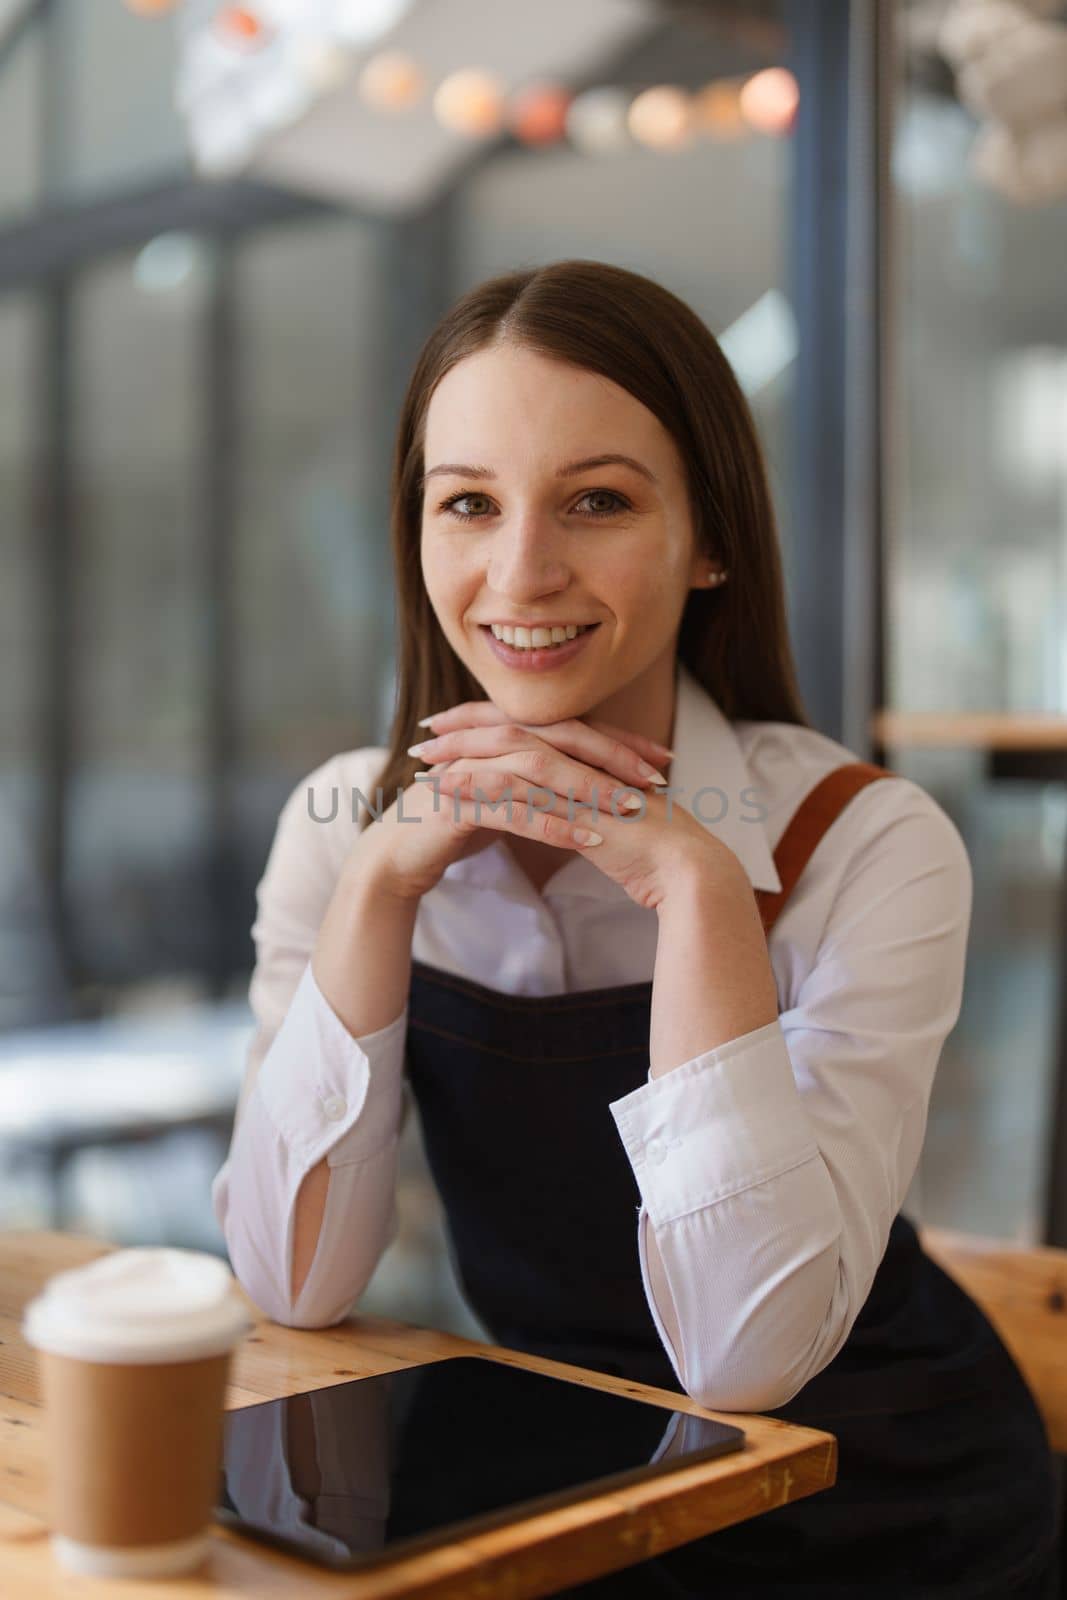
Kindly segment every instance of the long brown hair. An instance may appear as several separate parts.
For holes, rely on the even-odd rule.
[[[572,259],[489,278],[459,299],[433,330],[420,353],[401,407],[392,471],[391,533],[397,592],[399,653],[397,702],[386,763],[378,780],[386,806],[423,765],[405,752],[418,734],[417,719],[460,702],[485,698],[484,690],[455,653],[438,624],[422,578],[420,559],[425,420],[431,396],[444,375],[462,359],[493,343],[508,341],[605,376],[638,398],[673,436],[686,468],[697,545],[729,570],[729,582],[716,589],[690,591],[680,623],[677,654],[729,718],[780,721],[810,726],[799,694],[788,631],[778,536],[761,448],[746,399],[713,334],[690,307],[668,290],[642,275],[595,260]]]

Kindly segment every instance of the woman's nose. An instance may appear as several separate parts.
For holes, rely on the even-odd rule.
[[[569,580],[569,570],[560,539],[548,520],[531,514],[510,527],[499,529],[491,545],[486,577],[489,584],[497,593],[517,599],[565,586]]]

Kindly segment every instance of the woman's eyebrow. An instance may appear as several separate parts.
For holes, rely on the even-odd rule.
[[[654,484],[658,482],[651,470],[633,457],[617,453],[606,453],[563,464],[554,475],[558,478],[564,478],[592,468],[615,464],[629,466]],[[479,479],[495,479],[496,475],[490,468],[454,463],[441,463],[427,470],[423,475],[423,482],[436,475],[451,475]]]

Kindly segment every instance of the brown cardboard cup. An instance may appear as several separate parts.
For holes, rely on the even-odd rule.
[[[253,1326],[226,1264],[210,1254],[176,1249],[137,1248],[112,1252],[85,1267],[55,1275],[26,1310],[23,1327],[27,1341],[38,1348],[49,1475],[48,1502],[53,1554],[69,1570],[97,1575],[152,1576],[189,1571],[205,1557],[221,1467],[225,1394],[232,1349]]]

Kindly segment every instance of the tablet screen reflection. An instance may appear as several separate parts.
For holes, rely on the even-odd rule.
[[[330,1565],[348,1566],[394,1553],[392,1547],[472,1519],[504,1514],[522,1502],[579,1490],[596,1480],[641,1468],[739,1448],[745,1436],[736,1428],[484,1358],[457,1357],[322,1388],[226,1413],[220,1518]]]

